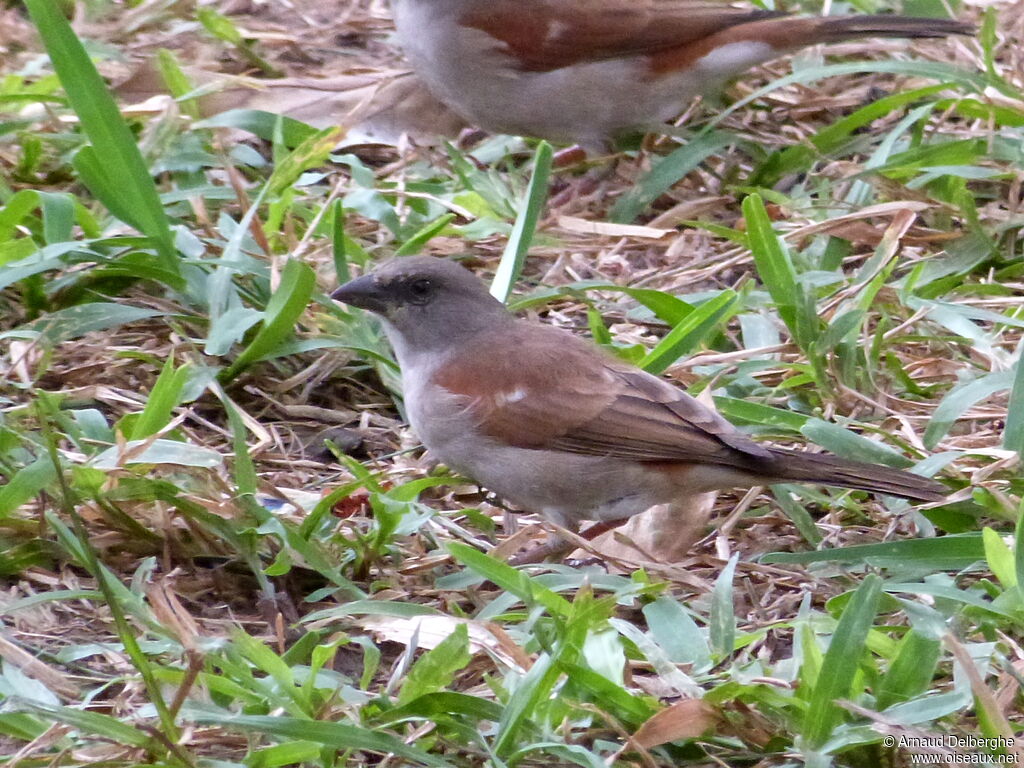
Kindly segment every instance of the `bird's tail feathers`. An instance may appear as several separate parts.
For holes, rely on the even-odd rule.
[[[772,448],[771,452],[774,458],[772,475],[776,481],[808,482],[871,491],[920,501],[935,502],[944,500],[949,491],[940,482],[911,473],[874,464],[849,460],[835,456]]]
[[[974,34],[976,30],[972,24],[952,19],[946,19],[877,14],[873,15],[826,17],[817,21],[816,37],[822,42],[832,42],[862,37],[936,38],[959,34],[964,35]]]

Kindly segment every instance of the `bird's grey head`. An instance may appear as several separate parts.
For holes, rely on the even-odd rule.
[[[400,360],[412,351],[437,353],[479,333],[511,321],[512,317],[501,303],[490,295],[485,285],[471,272],[454,262],[436,257],[403,257],[384,263],[369,273],[339,287],[331,295],[335,300],[370,311],[381,316]]]

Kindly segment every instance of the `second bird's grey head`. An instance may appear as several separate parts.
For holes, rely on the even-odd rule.
[[[432,257],[403,257],[384,263],[369,273],[342,285],[331,294],[335,300],[373,312],[382,318],[401,361],[404,351],[436,351],[474,334],[512,320],[505,307],[490,294],[484,284],[468,270],[451,261]]]

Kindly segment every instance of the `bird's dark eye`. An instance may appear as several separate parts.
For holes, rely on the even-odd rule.
[[[409,284],[408,289],[411,299],[416,303],[426,303],[432,295],[434,287],[432,281],[426,278],[422,278],[413,281]]]

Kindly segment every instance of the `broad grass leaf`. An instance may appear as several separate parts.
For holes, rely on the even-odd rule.
[[[736,101],[720,112],[710,121],[709,130],[720,124],[733,113],[760,99],[769,93],[792,84],[806,84],[828,77],[856,74],[883,73],[898,74],[934,80],[947,88],[957,88],[981,94],[989,83],[984,74],[972,69],[966,69],[942,62],[932,62],[920,60],[901,61],[895,60],[876,60],[805,67],[787,76],[780,78]]]
[[[51,344],[57,344],[83,336],[90,332],[105,330],[140,320],[164,315],[164,312],[121,304],[106,302],[93,302],[69,307],[46,315],[20,328],[39,333],[44,340]]]
[[[400,618],[412,618],[420,616],[442,616],[446,614],[431,606],[414,603],[403,603],[391,601],[367,600],[354,600],[338,606],[312,612],[302,617],[301,623],[307,623],[321,621],[326,619],[335,620],[343,617],[364,615],[373,616],[384,616]]]
[[[549,700],[562,672],[549,655],[545,652],[537,658],[527,673],[520,680],[505,706],[498,728],[494,749],[499,756],[507,756],[517,748],[517,740],[529,721],[537,712],[541,703]]]
[[[226,354],[234,344],[242,340],[248,330],[263,319],[264,313],[252,307],[242,306],[233,306],[211,320],[204,347],[204,353],[211,356],[220,356]]]
[[[881,590],[881,578],[869,573],[846,606],[833,633],[809,701],[801,731],[802,736],[812,748],[818,748],[831,736],[834,729],[842,721],[842,711],[835,702],[849,696],[855,675],[865,652],[865,641],[874,619]]]
[[[797,344],[806,350],[817,337],[818,318],[813,302],[800,282],[787,248],[773,228],[760,195],[753,194],[744,199],[742,207],[748,230],[748,241],[759,276],[775,304],[776,310],[790,331]]]
[[[892,594],[904,593],[919,596],[925,596],[947,600],[967,606],[972,606],[995,616],[1014,621],[1019,621],[1019,616],[1014,614],[1011,610],[1005,610],[996,603],[988,598],[987,593],[982,592],[979,588],[969,589],[961,589],[950,585],[933,580],[920,582],[887,582],[885,586],[886,592]],[[935,564],[934,570],[938,571],[943,567]]]
[[[395,257],[400,257],[412,255],[419,253],[430,239],[436,236],[455,220],[455,214],[450,213],[442,216],[426,225],[406,240],[395,252]]]
[[[927,691],[932,681],[941,653],[941,641],[912,630],[905,634],[900,642],[898,650],[882,680],[876,694],[876,705],[879,710],[911,700]]]
[[[702,690],[695,680],[678,668],[677,664],[658,643],[632,623],[621,619],[613,618],[608,621],[624,638],[633,643],[647,659],[662,682],[672,687],[679,696],[696,697],[701,695]],[[712,659],[708,658],[704,665],[710,669]],[[709,653],[705,641],[703,651]]]
[[[788,484],[772,484],[771,489],[776,501],[803,537],[811,546],[816,547],[821,543],[823,537],[814,520],[798,495],[794,499],[796,488]]]
[[[0,243],[5,243],[13,238],[17,227],[39,207],[40,192],[33,189],[22,189],[10,196],[0,210]]]
[[[468,628],[465,623],[459,623],[449,635],[434,648],[426,652],[413,666],[406,677],[399,694],[399,705],[408,704],[423,695],[437,692],[451,685],[455,673],[464,668],[470,661]]]
[[[987,526],[981,530],[986,561],[993,574],[1004,588],[1010,590],[1018,585],[1014,553],[1006,543],[998,532]]]
[[[723,415],[733,421],[785,430],[799,433],[811,417],[792,411],[723,395],[714,396],[715,406]]]
[[[121,719],[98,712],[84,710],[72,707],[54,706],[47,706],[38,702],[21,700],[17,703],[19,709],[41,715],[79,731],[104,738],[114,743],[143,749],[153,745],[149,734],[128,724]]]
[[[944,693],[929,693],[910,701],[891,705],[883,712],[886,718],[905,725],[930,724],[965,708],[971,707],[973,703],[969,687],[965,686],[960,689]]]
[[[285,265],[278,288],[273,294],[265,309],[262,326],[250,343],[227,370],[221,376],[221,381],[230,381],[247,367],[258,360],[272,356],[278,346],[293,331],[294,325],[308,304],[315,286],[315,274],[310,266],[295,260],[289,260]]]
[[[652,716],[652,707],[640,697],[632,694],[621,685],[588,667],[581,664],[559,663],[558,668],[567,675],[574,689],[584,691],[588,699],[592,699],[603,711],[608,712],[624,723],[630,725],[638,725]]]
[[[647,622],[650,635],[674,663],[691,664],[696,672],[706,671],[711,665],[711,655],[705,635],[683,607],[674,599],[667,597],[661,597],[644,606],[642,612]]]
[[[679,322],[640,362],[639,367],[653,374],[658,374],[664,371],[681,357],[690,353],[714,330],[734,315],[739,308],[739,297],[734,291],[726,289],[716,297],[696,307]]]
[[[34,497],[45,487],[56,478],[56,469],[49,456],[44,455],[14,472],[0,489],[0,519],[3,519]]]
[[[782,563],[805,564],[815,562],[862,563],[883,567],[893,568],[918,564],[921,568],[934,567],[939,570],[950,569],[957,571],[985,559],[981,534],[972,533],[920,539],[908,539],[891,542],[850,546],[811,552],[781,552],[765,554],[760,560],[765,563]]]
[[[892,467],[903,469],[913,465],[912,461],[887,445],[869,439],[833,423],[811,417],[799,430],[806,437],[829,451],[845,458],[867,462],[883,464]]]
[[[167,464],[192,467],[211,468],[220,466],[223,462],[223,457],[216,451],[195,445],[171,440],[158,439],[141,448],[148,441],[142,440],[129,441],[122,449],[115,446],[104,451],[95,457],[91,463],[92,467],[103,470],[112,470],[123,464]]]
[[[503,709],[499,703],[481,697],[448,691],[440,691],[421,695],[405,704],[389,710],[374,718],[374,723],[391,724],[411,720],[431,720],[443,715],[455,715],[468,718],[474,721],[485,720],[496,722],[500,719]]]
[[[293,185],[306,170],[323,164],[340,139],[345,135],[341,127],[325,128],[309,136],[276,163],[273,171],[266,183],[266,196],[270,199],[275,198]]]
[[[991,373],[963,382],[950,390],[935,409],[923,437],[923,444],[930,449],[934,449],[957,420],[970,408],[978,402],[997,393],[1008,389],[1015,385],[1016,374],[1013,370]]]

